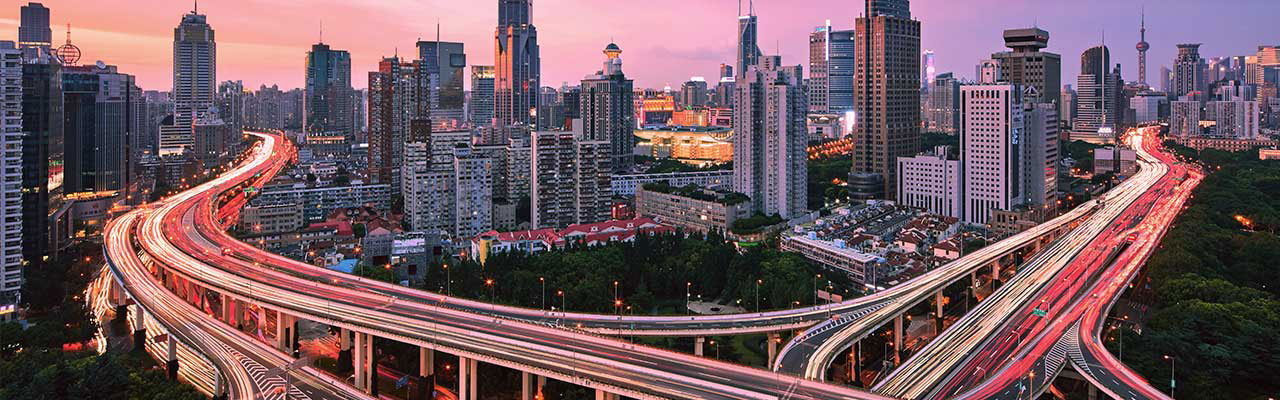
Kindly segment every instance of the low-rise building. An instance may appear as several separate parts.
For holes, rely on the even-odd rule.
[[[728,186],[732,184],[733,171],[729,169],[724,170],[639,174],[613,175],[611,185],[614,194],[621,196],[634,196],[639,188],[646,184],[664,182],[671,186],[680,187],[691,185],[714,188],[720,186]]]
[[[1280,149],[1272,148],[1265,148],[1263,149],[1259,149],[1259,160],[1280,160]]]
[[[796,252],[808,259],[818,263],[831,270],[844,272],[850,279],[857,283],[865,283],[870,282],[870,271],[881,258],[875,254],[865,252],[852,248],[844,239],[824,240],[819,239],[814,231],[803,235],[784,235],[781,240],[780,249],[784,251]]]
[[[277,184],[268,184],[250,204],[262,206],[289,204],[302,204],[304,222],[321,221],[326,215],[336,209],[369,206],[381,211],[389,209],[388,201],[391,189],[389,184],[365,184],[357,182],[344,186],[309,187],[304,183],[285,182]]]
[[[949,146],[939,146],[931,151],[912,157],[897,157],[899,181],[897,198],[904,205],[925,210],[932,213],[958,218],[963,216],[962,199],[961,161],[948,159]]]
[[[1108,147],[1094,149],[1094,174],[1114,173],[1117,175],[1125,177],[1134,175],[1137,171],[1137,156],[1134,150],[1124,148]]]
[[[711,231],[729,232],[736,220],[750,217],[754,211],[746,195],[729,191],[708,189],[695,186],[674,187],[663,183],[651,183],[644,186],[636,192],[636,214],[643,216],[653,217],[660,222],[686,231],[704,233]]]
[[[254,235],[267,235],[294,232],[303,227],[303,208],[301,203],[288,204],[247,205],[240,211],[240,221],[237,225],[237,230],[244,233]]]
[[[638,234],[662,234],[675,232],[672,227],[660,223],[650,218],[638,218],[629,220],[618,220],[587,224],[576,224],[559,231],[550,228],[508,232],[488,231],[471,239],[469,257],[482,263],[492,254],[508,252],[517,252],[532,254],[551,250],[562,247],[569,243],[578,243],[592,246],[616,242],[632,242]]]

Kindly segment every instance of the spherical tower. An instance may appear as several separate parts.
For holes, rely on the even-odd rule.
[[[1145,12],[1143,12],[1140,24],[1140,40],[1136,45],[1136,49],[1139,53],[1138,68],[1139,68],[1138,77],[1138,83],[1142,85],[1146,85],[1146,53],[1150,48],[1149,43],[1145,41]]]
[[[55,51],[55,54],[64,65],[75,65],[81,57],[81,50],[76,46],[71,43],[70,36],[70,27],[68,23],[67,30],[67,38],[66,43]]]

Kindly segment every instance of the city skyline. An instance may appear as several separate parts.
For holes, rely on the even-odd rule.
[[[469,65],[491,65],[495,6],[431,1],[426,4],[396,0],[357,5],[325,0],[322,7],[303,1],[272,2],[268,9],[264,0],[237,0],[202,5],[200,11],[219,32],[219,79],[242,80],[249,88],[275,84],[285,89],[303,86],[304,57],[311,45],[321,41],[320,26],[323,20],[325,43],[351,51],[353,86],[364,89],[368,82],[361,78],[384,56],[413,54],[416,40],[434,40],[437,18],[440,22],[443,40],[466,43]],[[536,2],[535,24],[539,26],[543,63],[543,86],[558,87],[562,82],[575,83],[596,70],[596,51],[611,40],[627,49],[629,70],[638,87],[676,89],[691,76],[714,77],[720,64],[734,61],[737,1],[727,0],[693,4],[664,0],[638,5],[621,3],[604,10],[582,10],[580,0]],[[926,22],[922,35],[922,48],[937,52],[937,72],[954,72],[958,77],[969,78],[974,64],[1002,48],[1001,33],[1004,29],[1037,26],[1052,33],[1048,50],[1075,60],[1084,49],[1101,43],[1104,30],[1115,61],[1124,65],[1125,81],[1137,81],[1137,40],[1142,3],[1134,1],[1111,2],[1088,0],[1084,5],[1017,3],[984,0],[963,9],[940,9],[941,1],[913,1],[913,17]],[[101,18],[102,10],[125,9],[123,0],[111,0],[121,7],[76,7],[68,0],[48,0],[55,47],[66,41],[66,24],[71,23],[73,41],[84,50],[83,65],[100,60],[136,74],[140,86],[147,90],[170,90],[171,83],[170,28],[192,6],[183,2],[139,1],[154,3],[152,7],[138,6],[138,1],[128,2],[129,18]],[[1146,9],[1150,69],[1172,64],[1177,43],[1200,42],[1205,57],[1251,54],[1259,43],[1252,34],[1266,29],[1267,16],[1280,12],[1280,5],[1261,0],[1230,0],[1241,13],[1232,16],[1197,13],[1200,1],[1179,0]],[[836,7],[836,0],[820,0],[797,5],[762,0],[755,4],[762,53],[798,60],[807,59],[809,33],[830,19],[834,29],[851,29],[861,7]],[[18,31],[18,8],[0,13],[0,30]],[[707,16],[700,24],[659,24],[663,20],[677,20],[683,15]],[[1064,62],[1064,84],[1079,73],[1074,62]],[[1193,25],[1220,27],[1209,31],[1184,29]],[[257,7],[252,15],[237,11],[245,6]],[[348,23],[339,17],[359,15]]]

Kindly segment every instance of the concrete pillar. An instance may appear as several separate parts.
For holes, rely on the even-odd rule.
[[[895,365],[900,365],[901,361],[901,354],[902,350],[904,333],[903,332],[904,319],[902,314],[898,314],[894,320],[894,329],[893,327],[894,335],[893,356]]]
[[[617,400],[619,395],[612,393],[608,392],[601,389],[595,389],[595,400]]]
[[[476,373],[475,368],[478,366],[476,360],[466,358],[459,356],[459,376],[458,380],[459,384],[457,395],[457,400],[476,400]]]
[[[338,365],[345,370],[345,366],[350,365],[354,366],[352,358],[352,348],[351,331],[345,328],[340,328],[338,335],[339,346],[338,361]]]
[[[468,375],[469,383],[469,393],[470,399],[475,400],[479,399],[477,394],[478,386],[477,382],[478,376],[478,360],[473,359],[469,359],[470,365],[470,374]]]
[[[283,312],[276,310],[276,328],[275,332],[276,342],[276,347],[282,351],[286,351],[285,325],[287,318]]]
[[[1088,383],[1088,395],[1087,399],[1090,400],[1097,400],[1098,390],[1097,392],[1097,387],[1090,383],[1089,385]]]
[[[852,360],[853,368],[851,368],[851,380],[855,382],[855,386],[862,387],[861,376],[862,363],[861,358],[861,341],[859,340],[851,347],[852,355]]]
[[[378,372],[376,344],[376,336],[370,334],[366,336],[365,349],[367,367],[366,370],[366,392],[375,398],[379,398]],[[296,333],[295,335],[295,346],[296,344]],[[296,321],[296,317],[292,320]]]
[[[434,350],[424,347],[419,347],[419,375],[424,377],[434,373]]]
[[[1000,272],[1001,268],[999,259],[998,259],[992,263],[992,285],[994,290],[996,280],[999,281],[1000,277]]]
[[[768,366],[771,367],[776,360],[778,349],[778,345],[780,341],[780,334],[776,333],[769,333],[767,337],[768,361]]]
[[[522,372],[522,400],[534,400],[540,398],[541,394],[543,379],[541,376],[537,376],[528,372]]]
[[[934,299],[935,307],[935,314],[936,318],[941,319],[943,312],[943,294],[941,290],[935,293]]]
[[[145,351],[146,334],[145,321],[146,319],[145,312],[140,304],[135,303],[133,306],[133,323],[134,329],[133,333],[134,337],[134,349],[137,351]]]
[[[170,334],[168,334],[166,341],[168,346],[167,353],[167,361],[166,365],[167,375],[169,379],[175,381],[177,380],[178,362],[176,350],[177,346],[177,338]]]
[[[367,394],[371,390],[368,385],[369,362],[371,358],[368,352],[367,340],[371,339],[367,334],[356,332],[354,339],[354,362],[353,366],[354,372],[354,384],[357,389],[362,390]]]
[[[694,344],[694,351],[695,355],[699,356],[703,356],[704,352],[703,347],[704,347],[705,337],[696,337]]]

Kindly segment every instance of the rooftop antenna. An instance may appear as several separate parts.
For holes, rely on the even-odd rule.
[[[753,0],[749,0],[749,15],[754,16],[754,2]]]
[[[742,16],[743,15],[741,11],[741,0],[738,0],[738,10],[737,14],[738,16]]]
[[[193,7],[192,14],[198,14],[198,0],[193,0]]]
[[[323,20],[320,20],[319,25],[319,43],[321,44],[325,43],[323,41]]]

